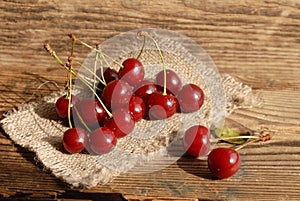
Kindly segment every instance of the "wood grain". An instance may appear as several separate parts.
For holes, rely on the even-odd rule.
[[[176,0],[168,1],[116,0],[90,1],[68,0],[64,1],[52,0],[5,0],[0,2],[0,115],[26,102],[32,101],[41,96],[47,95],[63,87],[66,74],[48,55],[43,49],[42,45],[46,40],[50,41],[56,52],[65,60],[69,54],[70,42],[66,34],[71,32],[90,44],[103,41],[119,33],[138,28],[166,28],[189,36],[203,47],[210,55],[222,74],[228,74],[248,85],[261,95],[263,103],[260,107],[240,110],[230,116],[226,124],[254,130],[268,129],[272,136],[271,141],[250,146],[241,151],[243,163],[240,171],[233,178],[222,180],[212,180],[205,161],[183,158],[163,170],[149,174],[123,174],[107,185],[91,189],[71,189],[45,169],[35,158],[34,154],[19,146],[14,144],[4,132],[0,130],[0,198],[12,199],[57,200],[70,200],[74,199],[87,200],[236,200],[300,200],[300,80],[300,2],[296,0],[261,1],[257,0],[230,0],[226,1],[206,0]],[[80,60],[84,58],[90,50],[83,48],[77,48],[76,55]]]

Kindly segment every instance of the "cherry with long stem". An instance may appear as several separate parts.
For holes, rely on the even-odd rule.
[[[162,63],[164,75],[164,80],[163,93],[162,93],[164,96],[167,95],[167,91],[166,82],[167,76],[165,62],[163,54],[156,40],[146,32],[142,31],[141,31],[137,34],[140,36],[144,36],[144,38],[148,37],[152,40],[156,47]],[[145,38],[144,40],[146,40]]]
[[[70,73],[72,68],[71,62],[73,61],[69,58],[69,61],[67,65],[69,67],[68,78],[69,76],[68,82],[67,97],[69,102],[68,103],[68,117],[69,127],[72,128],[71,117],[71,109],[72,93],[72,84],[73,80],[72,77],[72,73]]]
[[[144,50],[146,43],[146,35],[141,35],[140,32],[136,35],[141,36],[143,36],[143,44],[139,53],[137,57],[136,58],[138,61],[141,56]]]
[[[163,68],[164,80],[164,85],[163,92],[156,92],[151,94],[148,99],[147,103],[148,111],[148,115],[150,119],[154,119],[158,120],[165,119],[175,114],[178,108],[178,102],[175,96],[172,95],[167,93],[167,89],[166,82],[167,77],[165,62],[161,49],[160,49],[158,44],[154,38],[147,33],[145,32],[139,32],[140,37],[141,36],[146,36],[150,38],[154,43],[158,51],[162,64]]]
[[[93,88],[95,92],[96,89],[96,79],[97,75],[96,72],[97,66],[99,55],[100,54],[96,51],[95,55],[95,59],[93,71]],[[99,44],[96,44],[96,48],[94,48],[98,50],[99,48]]]
[[[262,141],[264,142],[271,139],[270,133],[265,135],[261,136],[241,136],[227,137],[217,139],[220,141],[224,141],[238,139],[253,139],[251,140],[246,142],[234,149],[230,148],[217,148],[211,151],[209,154],[207,159],[208,163],[208,167],[213,174],[217,177],[221,179],[227,178],[233,176],[239,169],[241,165],[241,158],[238,152],[238,151],[246,146],[255,142]]]
[[[45,43],[44,46],[44,47],[46,50],[57,62],[59,64],[71,73],[76,76],[77,74],[77,72],[72,68],[70,69],[65,65],[63,63],[52,49],[49,43]],[[77,78],[85,84],[92,92],[99,101],[100,103],[103,107],[107,113],[109,117],[112,117],[112,114],[106,107],[99,96],[98,95],[89,84],[87,81],[80,76],[77,76]]]
[[[142,53],[144,50],[146,39],[145,41],[146,36],[144,36],[144,41],[141,49],[137,57],[138,58],[128,58],[122,62],[122,66],[119,71],[118,76],[119,74],[119,79],[121,79],[125,81],[134,87],[136,86],[144,80],[145,72],[143,65],[139,59],[142,54]]]
[[[74,41],[72,37],[71,50],[71,52],[66,65],[68,68],[68,80],[67,93],[67,97],[69,101],[68,108],[68,117],[69,127],[72,128],[71,115],[71,108],[72,94],[73,78],[71,71],[72,71],[72,60],[74,52],[75,40]]]
[[[265,134],[267,135],[259,136],[247,135],[243,135],[231,137],[220,137],[216,139],[212,139],[211,142],[215,142],[226,141],[230,143],[234,143],[235,142],[230,142],[231,140],[244,139],[254,139],[248,142],[243,143],[239,149],[243,148],[244,146],[248,145],[249,142],[253,143],[254,142],[262,141],[264,142],[270,140],[271,138],[270,134]]]

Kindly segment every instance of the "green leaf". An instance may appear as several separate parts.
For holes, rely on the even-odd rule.
[[[220,140],[235,144],[241,144],[245,143],[248,139],[249,138],[241,138],[245,133],[240,132],[233,130],[228,127],[225,126],[221,128],[216,128],[215,131],[216,134]]]

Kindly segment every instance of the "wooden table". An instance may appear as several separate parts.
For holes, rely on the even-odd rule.
[[[67,0],[63,1],[53,0],[4,0],[0,4],[0,118],[7,111],[17,107],[21,104],[49,94],[63,87],[65,80],[65,72],[49,56],[43,49],[43,42],[48,39],[61,58],[68,58],[70,42],[65,33],[71,32],[90,44],[103,41],[119,33],[138,28],[165,28],[187,35],[205,48],[215,62],[221,74],[227,73],[246,84],[252,87],[254,91],[260,93],[263,101],[262,106],[249,109],[241,109],[228,117],[228,121],[253,130],[269,129],[272,134],[272,140],[266,143],[249,146],[241,151],[243,163],[241,170],[232,178],[221,180],[214,180],[204,177],[207,171],[197,167],[206,165],[201,162],[185,158],[158,172],[140,175],[131,175],[123,174],[107,185],[89,189],[71,189],[45,169],[35,160],[35,154],[13,143],[4,132],[0,129],[0,198],[12,199],[57,200],[70,200],[74,199],[87,200],[261,200],[300,200],[300,55],[300,4],[298,0],[261,1],[257,0],[232,0],[224,1],[208,0],[177,0],[171,1],[113,0],[91,1]],[[89,50],[83,48],[77,51],[77,58],[83,58]]]

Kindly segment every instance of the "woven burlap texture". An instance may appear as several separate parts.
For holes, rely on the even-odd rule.
[[[120,158],[112,158],[108,155],[99,160],[98,156],[94,156],[87,154],[67,154],[62,147],[62,134],[67,128],[63,122],[57,117],[54,105],[57,99],[64,92],[56,92],[35,102],[25,104],[14,110],[7,113],[5,118],[1,120],[2,127],[14,142],[36,153],[38,160],[57,177],[75,187],[82,186],[80,187],[90,188],[100,184],[104,184],[110,181],[123,171],[113,167],[118,166],[120,162],[128,169],[135,166],[139,159],[135,160],[127,161]],[[236,81],[228,74],[223,77],[223,83],[226,94],[227,106],[227,115],[239,108],[251,107],[254,103],[248,100],[253,100],[253,95],[251,92],[251,88],[241,83]],[[128,146],[124,148],[131,154],[135,150],[143,150],[145,147],[132,143],[135,140],[123,138],[121,144]],[[164,147],[170,139],[154,139],[152,142],[159,147]],[[105,157],[110,158],[105,161]],[[149,154],[145,157],[151,157]],[[110,164],[106,164],[108,160]]]

